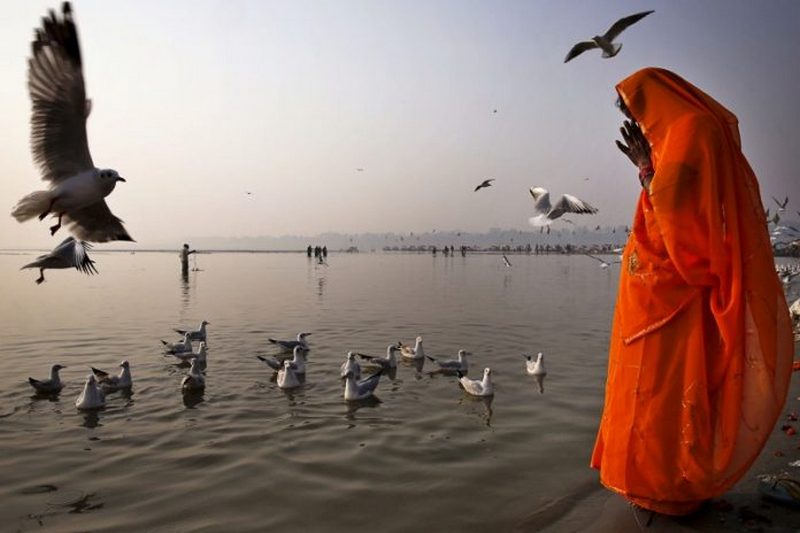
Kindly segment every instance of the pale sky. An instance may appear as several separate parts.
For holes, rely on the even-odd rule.
[[[790,212],[800,211],[800,103],[800,1],[708,1],[411,1],[99,1],[77,0],[73,6],[81,40],[88,96],[94,101],[87,131],[95,165],[118,170],[129,182],[120,184],[107,201],[141,246],[182,242],[194,236],[245,236],[342,232],[422,232],[435,228],[480,231],[493,227],[525,229],[531,212],[530,185],[544,186],[556,194],[572,192],[601,210],[588,224],[625,224],[631,220],[638,187],[635,169],[613,145],[622,117],[614,106],[614,84],[642,66],[661,66],[675,71],[719,100],[739,117],[744,151],[759,178],[763,197],[790,195]],[[68,234],[49,237],[49,221],[18,224],[8,214],[20,196],[45,186],[31,160],[26,65],[33,29],[49,7],[59,2],[23,1],[1,2],[0,41],[0,156],[1,166],[0,247],[52,247]],[[657,11],[622,34],[623,49],[617,57],[606,61],[595,51],[564,65],[562,60],[573,43],[603,32],[618,18],[647,8]],[[473,194],[473,188],[485,178],[497,178],[494,187]]]

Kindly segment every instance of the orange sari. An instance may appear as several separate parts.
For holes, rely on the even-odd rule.
[[[670,71],[652,68],[640,70],[619,84],[616,89],[652,146],[654,177],[648,190],[640,195],[629,240],[625,248],[611,339],[605,405],[590,466],[599,470],[601,483],[642,507],[665,514],[680,515],[692,512],[705,500],[723,493],[740,479],[761,451],[784,405],[791,373],[793,339],[786,301],[776,272],[757,181],[741,150],[736,117],[709,96]]]

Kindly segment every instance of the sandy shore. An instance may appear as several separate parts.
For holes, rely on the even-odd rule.
[[[600,487],[596,475],[564,497],[544,504],[517,525],[516,531],[581,532],[611,532],[618,533],[642,531],[757,531],[771,533],[800,531],[800,510],[765,501],[760,496],[758,490],[758,475],[786,473],[800,481],[800,468],[788,465],[800,458],[800,421],[788,420],[789,413],[800,413],[800,372],[794,372],[784,411],[764,449],[746,476],[726,494],[707,503],[700,511],[689,517],[678,519],[657,515],[648,526],[649,513],[633,510],[624,499]],[[790,436],[781,428],[790,424],[798,433]],[[800,344],[795,344],[795,359],[800,359]]]

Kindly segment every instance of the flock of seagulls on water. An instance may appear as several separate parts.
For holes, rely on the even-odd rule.
[[[347,401],[363,400],[373,397],[383,375],[387,374],[393,379],[398,367],[398,358],[412,364],[419,373],[427,360],[436,367],[428,373],[455,376],[462,389],[469,395],[486,398],[494,395],[491,368],[485,368],[480,379],[468,378],[470,352],[460,349],[455,359],[442,359],[425,354],[422,336],[417,336],[413,347],[399,342],[387,346],[386,356],[377,356],[352,351],[348,352],[340,368],[339,377],[344,381],[343,398]],[[180,341],[172,343],[162,340],[164,355],[174,357],[182,364],[189,363],[189,369],[180,382],[183,393],[201,393],[206,387],[207,347],[207,327],[210,323],[203,320],[197,330],[174,330],[184,336]],[[306,339],[312,333],[300,332],[295,340],[268,339],[271,344],[278,348],[279,353],[271,356],[255,356],[271,371],[276,372],[276,384],[281,389],[293,389],[304,385],[307,371],[306,356],[311,349]],[[131,391],[133,384],[130,362],[123,360],[116,375],[93,366],[75,403],[76,408],[83,411],[105,408],[106,394],[118,391]],[[38,395],[56,396],[65,387],[59,372],[67,366],[55,363],[51,368],[49,378],[41,380],[29,377],[28,382]],[[535,357],[524,354],[527,373],[535,378],[540,393],[544,393],[543,380],[547,374],[542,352]],[[192,340],[200,342],[198,352],[193,351]],[[364,376],[359,358],[363,361]]]

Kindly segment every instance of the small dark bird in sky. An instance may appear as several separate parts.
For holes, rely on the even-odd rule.
[[[771,197],[778,206],[778,212],[782,212],[785,211],[786,206],[788,203],[788,196],[786,196],[783,202],[781,202],[773,196]]]
[[[251,194],[253,193],[249,191],[245,191],[245,194],[249,196],[253,195]]]
[[[499,111],[496,109],[494,109],[493,112],[495,114]]]
[[[625,17],[614,23],[604,35],[595,35],[592,40],[579,42],[569,51],[564,61],[566,63],[586,51],[596,48],[600,48],[603,51],[602,58],[611,58],[618,54],[623,44],[613,42],[624,30],[648,15],[655,11],[650,10]]]
[[[364,170],[364,168],[356,168],[356,171],[361,172],[365,171]]]
[[[491,182],[495,181],[495,179],[486,179],[474,189],[474,192],[477,192],[478,190],[492,186]]]

